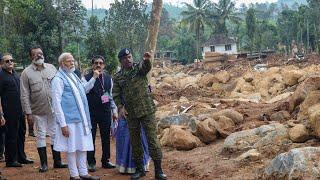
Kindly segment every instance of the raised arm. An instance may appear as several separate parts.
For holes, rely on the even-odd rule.
[[[151,60],[151,54],[148,52],[146,52],[143,57],[143,62],[142,60],[139,64],[139,73],[142,75],[147,75],[149,71],[150,71],[152,67]]]

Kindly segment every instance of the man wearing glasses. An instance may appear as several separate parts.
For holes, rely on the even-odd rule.
[[[53,114],[53,110],[51,100],[51,81],[55,75],[57,71],[55,67],[52,64],[44,63],[44,55],[41,48],[38,46],[30,48],[29,52],[32,62],[21,74],[21,87],[20,85],[22,107],[24,112],[27,116],[27,119],[30,126],[34,123],[37,131],[37,148],[41,163],[40,166],[39,172],[44,172],[48,171],[47,158],[46,143],[46,139],[47,131],[51,139],[51,144],[52,154],[54,161],[53,168],[67,168],[67,165],[62,163],[61,160],[60,152],[53,150],[53,145],[55,134],[56,125],[56,121]]]
[[[95,71],[101,72],[95,83],[93,88],[87,93],[87,97],[89,106],[92,128],[93,143],[95,143],[96,134],[98,124],[100,131],[102,146],[102,159],[101,157],[102,168],[112,169],[116,167],[109,161],[110,155],[110,133],[111,119],[112,117],[115,121],[118,117],[117,112],[117,108],[113,100],[112,95],[112,89],[113,83],[110,75],[104,72],[105,64],[105,60],[102,56],[94,56],[91,60],[92,67],[92,71],[84,77],[82,81],[85,83],[90,80],[93,76]],[[88,167],[88,171],[92,172],[96,171],[95,151],[88,151],[87,153]]]
[[[0,87],[1,107],[2,111],[0,111],[0,127],[5,123],[6,132],[5,147],[5,159],[7,167],[22,167],[22,164],[31,164],[34,162],[28,159],[24,151],[24,144],[25,140],[26,126],[24,116],[21,105],[20,98],[20,82],[19,78],[17,74],[14,70],[14,61],[11,54],[5,53],[1,58],[2,71],[0,73]]]

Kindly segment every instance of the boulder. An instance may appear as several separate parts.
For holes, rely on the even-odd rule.
[[[260,151],[258,152],[268,151],[268,147],[272,153],[278,149],[271,149],[273,148],[271,147],[276,148],[283,145],[287,143],[289,139],[286,127],[284,125],[277,123],[276,123],[268,125],[264,125],[254,129],[247,130],[236,132],[233,133],[226,138],[224,142],[224,150],[230,152],[234,152],[241,151],[239,152],[247,151],[251,149],[257,149]]]
[[[229,81],[230,79],[230,74],[226,71],[219,71],[219,72],[215,74],[215,76],[218,80],[220,83],[225,83]]]
[[[300,111],[299,111],[297,119],[301,120],[301,121],[306,119],[308,116],[308,109],[312,106],[319,103],[320,101],[320,90],[315,90],[317,91],[310,91],[309,93],[306,97],[303,102],[300,106]]]
[[[290,150],[289,152],[283,153],[275,157],[268,166],[264,170],[262,179],[287,179],[291,180],[296,179],[318,179],[320,176],[320,169],[319,171],[320,163],[319,159],[320,153],[320,147],[305,147],[303,148],[298,148]]]
[[[202,142],[207,144],[212,142],[217,139],[218,132],[214,126],[215,122],[213,119],[207,119],[203,121],[198,123],[197,126],[196,133],[195,133]]]
[[[271,121],[275,121],[282,122],[286,121],[290,119],[290,114],[286,111],[278,111],[280,112],[276,112],[271,115],[270,118]]]
[[[236,126],[235,125],[235,124],[232,119],[229,118],[225,116],[219,116],[219,118],[217,120],[214,124],[214,125],[216,129],[219,133],[221,136],[221,137],[225,138],[235,131]]]
[[[175,125],[185,126],[189,128],[192,132],[194,132],[196,131],[196,127],[197,121],[195,117],[189,114],[184,113],[184,114],[175,115],[171,116],[168,116],[160,120],[157,125],[158,129],[158,133],[159,131],[161,134],[162,130],[163,130],[170,127],[170,126]]]
[[[299,85],[294,93],[290,98],[288,101],[289,105],[289,112],[295,111],[293,110],[302,103],[310,93],[311,91],[315,91],[319,89],[320,89],[320,76],[310,76],[310,77],[306,79]],[[309,107],[311,106],[306,106]]]
[[[243,122],[243,115],[240,113],[232,109],[224,109],[226,110],[222,110],[218,112],[212,114],[212,118],[216,120],[219,119],[219,116],[224,116],[230,118],[234,123],[239,124]]]
[[[166,146],[174,148],[178,150],[191,150],[201,145],[202,144],[200,140],[190,132],[183,128],[185,127],[181,126],[178,126],[174,125],[169,128],[165,130],[160,142],[162,146]]]
[[[308,109],[308,117],[309,123],[313,131],[314,132],[312,133],[318,137],[320,137],[320,104],[316,104],[312,106]]]
[[[292,86],[298,84],[298,80],[303,76],[303,73],[297,70],[286,70],[284,69],[281,73],[283,77],[283,79],[286,85],[288,86]]]
[[[292,92],[288,92],[281,94],[270,99],[271,100],[266,101],[266,103],[274,103],[278,101],[280,101],[286,99],[294,93]]]
[[[198,76],[185,76],[187,77],[179,78],[177,79],[179,80],[174,83],[178,84],[180,89],[184,89],[188,87],[193,87],[198,88],[198,87],[197,83],[199,78],[201,77]]]
[[[220,81],[212,74],[208,74],[210,73],[206,74],[205,74],[200,78],[198,83],[199,87],[203,88],[204,87],[212,87],[213,83],[216,83]]]
[[[289,131],[289,136],[292,141],[298,143],[304,143],[306,141],[310,138],[307,128],[302,124],[298,124],[296,125],[292,128]]]

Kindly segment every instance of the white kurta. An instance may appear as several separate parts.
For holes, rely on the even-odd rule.
[[[52,91],[52,103],[56,120],[57,120],[57,124],[56,135],[54,141],[54,150],[62,152],[69,152],[69,153],[77,151],[93,151],[94,149],[91,131],[86,135],[84,129],[82,122],[76,123],[66,124],[64,113],[62,109],[61,102],[64,86],[63,80],[59,78],[54,78],[51,83]],[[93,77],[87,84],[84,84],[86,92],[87,92],[94,86],[95,80]],[[61,127],[66,127],[64,126],[68,126],[69,132],[69,136],[68,138],[62,135]],[[81,99],[79,90],[78,92],[75,92],[76,98]],[[85,113],[84,110],[84,106],[80,107],[81,113]],[[75,79],[76,78],[72,72],[70,76]],[[69,83],[74,87],[72,88],[77,89],[73,83]],[[83,120],[87,122],[87,119]],[[80,103],[81,105],[84,103]]]

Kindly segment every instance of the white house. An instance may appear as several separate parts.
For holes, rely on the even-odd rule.
[[[202,52],[202,55],[204,58],[205,52],[216,52],[224,54],[234,54],[238,53],[237,50],[236,40],[234,38],[223,36],[225,35],[216,35],[203,44],[201,48]]]

